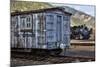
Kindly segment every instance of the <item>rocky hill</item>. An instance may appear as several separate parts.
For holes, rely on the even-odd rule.
[[[40,9],[47,8],[51,8],[53,6],[51,4],[42,2],[38,2],[24,1],[11,1],[11,6],[10,4],[11,12],[18,11],[27,11]]]
[[[91,28],[91,27],[94,28],[95,28],[95,18],[94,17],[87,14],[78,10],[76,10],[73,8],[67,6],[63,6],[67,12],[71,12],[73,14],[71,20],[71,26],[78,25],[86,24],[87,26]],[[41,2],[37,2],[25,1],[11,1],[11,6],[10,6],[11,8],[11,12],[18,10],[19,11],[26,11],[40,9],[47,8],[58,7],[51,4],[42,2],[41,4]]]
[[[77,25],[75,26],[80,25],[86,24],[89,28],[95,28],[95,17],[92,16],[78,10],[73,9],[75,8],[66,7],[68,6],[65,7],[64,5],[64,7],[67,12],[71,12],[72,13],[71,26],[74,26]]]

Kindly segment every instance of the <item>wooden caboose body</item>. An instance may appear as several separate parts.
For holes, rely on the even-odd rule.
[[[11,48],[30,48],[34,49],[32,48],[43,49],[49,49],[66,48],[68,46],[70,46],[70,19],[71,13],[66,12],[64,9],[65,8],[56,7],[58,8],[50,8],[37,10],[29,11],[19,12],[15,12],[11,13]]]

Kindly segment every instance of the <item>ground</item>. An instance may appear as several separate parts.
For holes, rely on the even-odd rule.
[[[69,49],[66,49],[66,51],[65,55],[68,56],[78,56],[91,57],[95,57],[95,46],[76,46],[72,45]],[[64,54],[63,52],[62,55]]]
[[[44,56],[40,57],[42,56],[36,56],[32,58],[30,56],[31,59],[20,58],[16,58],[12,57],[11,60],[11,65],[12,67],[17,66],[23,65],[21,66],[26,65],[35,65],[48,64],[63,63],[68,63],[79,62],[83,62],[81,61],[85,62],[92,61],[90,60],[83,60],[85,59],[82,60],[70,58],[58,57]],[[71,47],[66,49],[66,50],[65,54],[63,51],[61,54],[62,55],[71,56],[78,57],[76,56],[80,57],[84,57],[95,58],[95,45],[85,45],[85,43],[83,47],[83,45],[71,45]],[[81,41],[77,43],[83,42]],[[75,42],[77,41],[72,41]],[[82,41],[85,42],[87,41]]]

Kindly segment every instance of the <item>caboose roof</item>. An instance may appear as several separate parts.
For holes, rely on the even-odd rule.
[[[19,11],[13,12],[12,11],[11,16],[20,15],[26,14],[35,13],[48,12],[57,10],[69,15],[72,15],[72,13],[68,12],[65,11],[65,8],[61,7],[53,7],[55,8],[51,8],[41,9],[28,11]]]

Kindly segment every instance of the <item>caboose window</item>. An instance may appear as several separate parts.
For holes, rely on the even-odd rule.
[[[27,22],[27,27],[29,27],[28,23]]]
[[[26,21],[29,22],[30,22],[30,17],[27,17]]]
[[[27,28],[28,28],[32,25],[30,23],[27,23]]]
[[[32,17],[28,16],[26,18],[26,27],[29,28],[31,27],[31,18]]]

